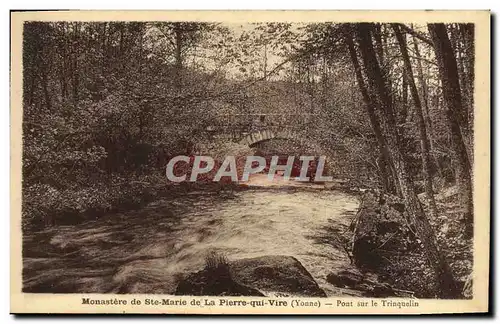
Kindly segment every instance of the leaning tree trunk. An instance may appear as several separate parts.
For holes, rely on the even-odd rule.
[[[409,84],[408,83],[408,77],[404,67],[403,66],[402,81],[402,87],[401,104],[401,108],[399,112],[399,116],[400,116],[398,123],[399,126],[400,124],[400,131],[404,133],[404,124],[411,119],[409,114],[408,93]],[[404,35],[401,40],[404,44],[405,47],[406,45],[406,35]]]
[[[434,232],[416,194],[405,158],[400,149],[401,146],[395,126],[392,109],[392,100],[385,84],[383,75],[376,57],[372,42],[371,31],[372,25],[368,23],[357,24],[357,31],[361,54],[366,71],[369,87],[376,97],[377,111],[379,112],[382,129],[387,142],[390,155],[392,161],[398,174],[399,184],[409,219],[413,224],[419,237],[422,241],[426,255],[437,277],[441,298],[455,298],[459,297],[460,293],[452,274],[450,267],[439,249]]]
[[[435,162],[435,166],[437,171],[440,176],[442,176],[442,172],[438,157],[433,153],[434,137],[433,125],[432,120],[430,116],[429,103],[429,91],[426,80],[424,78],[424,74],[421,60],[421,56],[418,44],[417,38],[413,36],[413,43],[415,55],[417,59],[417,76],[421,90],[421,94],[425,121],[428,132],[429,141],[431,154]]]
[[[404,68],[412,99],[415,106],[415,109],[420,138],[421,148],[422,168],[425,186],[426,195],[429,202],[429,209],[433,218],[437,218],[437,209],[434,197],[434,193],[432,181],[431,161],[430,154],[430,146],[422,106],[416,85],[414,79],[413,71],[409,57],[407,46],[402,34],[397,24],[392,24],[397,41],[398,41],[404,64]]]
[[[391,165],[389,153],[386,143],[381,130],[380,124],[375,114],[374,105],[372,100],[370,97],[363,78],[355,47],[353,41],[351,33],[346,33],[345,39],[354,69],[358,86],[362,95],[364,105],[370,120],[371,125],[378,143],[380,160],[378,164],[381,180],[384,191],[396,194],[395,183],[398,181],[392,177],[394,167]]]
[[[466,120],[467,113],[462,104],[462,97],[459,83],[459,79],[456,59],[444,24],[428,24],[428,28],[433,42],[441,80],[442,84],[444,100],[447,108],[446,113],[452,141],[452,149],[454,153],[455,169],[455,179],[461,195],[461,199],[465,206],[465,211],[463,221],[465,224],[465,235],[472,238],[473,232],[473,202],[471,172],[471,167],[460,125],[464,124],[464,120]]]
[[[466,98],[465,102],[468,115],[469,124],[467,125],[468,131],[468,150],[470,163],[473,164],[473,152],[474,132],[473,128],[474,116],[474,63],[475,59],[474,28],[474,24],[468,23],[466,24],[459,24],[459,28],[461,31],[464,47],[463,59],[465,71],[464,86],[467,87],[466,92]]]

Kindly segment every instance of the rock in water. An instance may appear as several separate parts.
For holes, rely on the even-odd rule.
[[[353,289],[362,292],[364,296],[371,297],[391,297],[393,296],[404,297],[408,296],[398,296],[392,287],[388,284],[379,282],[376,275],[369,273],[362,273],[356,269],[345,269],[335,273],[330,273],[327,277],[327,281],[337,287]]]
[[[338,287],[345,288],[355,288],[358,284],[362,282],[364,278],[363,274],[356,270],[342,270],[337,273],[331,273],[327,275],[327,281],[334,285]]]
[[[231,274],[235,280],[243,284],[260,290],[266,293],[278,293],[291,296],[312,297],[326,297],[325,292],[320,288],[311,275],[296,258],[289,256],[278,255],[274,256],[266,256],[237,260],[230,263]]]
[[[311,275],[294,256],[266,256],[237,260],[221,266],[215,269],[207,269],[191,274],[179,283],[175,295],[235,296],[262,296],[277,293],[290,296],[313,297],[326,297],[325,292],[320,288]]]
[[[262,293],[255,289],[248,287],[237,282],[232,278],[227,265],[220,265],[216,268],[210,268],[191,274],[179,283],[176,290],[175,295],[208,296],[264,296]]]

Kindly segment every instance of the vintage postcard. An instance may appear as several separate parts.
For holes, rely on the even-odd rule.
[[[261,314],[411,314],[488,312],[490,226],[490,11],[68,11],[24,12],[11,12],[11,313]]]

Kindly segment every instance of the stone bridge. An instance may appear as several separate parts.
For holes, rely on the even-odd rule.
[[[292,130],[287,129],[279,130],[266,129],[250,133],[244,136],[239,142],[241,144],[251,146],[261,142],[267,141],[273,139],[285,139],[298,140],[300,137]]]
[[[224,139],[250,146],[273,139],[286,139],[299,141],[302,137],[298,135],[300,129],[304,128],[298,120],[302,119],[295,115],[295,119],[292,126],[290,123],[277,121],[275,116],[283,117],[283,114],[249,114],[244,116],[245,122],[229,122],[225,124],[209,125],[205,130],[211,138]]]

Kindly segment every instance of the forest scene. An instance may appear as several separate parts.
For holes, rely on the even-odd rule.
[[[318,23],[132,22],[31,21],[23,25],[22,218],[23,240],[23,291],[38,293],[94,293],[256,296],[357,296],[461,299],[472,298],[474,215],[473,206],[475,33],[474,23],[431,23],[426,25],[395,23]],[[239,176],[247,156],[276,157],[285,165],[288,157],[310,156],[327,158],[323,174],[334,178],[325,182],[298,182],[277,176],[272,182],[265,177],[269,168],[243,182],[227,177],[213,182],[213,172],[200,175],[195,182],[170,182],[165,175],[167,162],[177,156],[211,156],[219,167],[227,156],[234,156]],[[175,170],[179,174],[189,174],[194,159]]]

